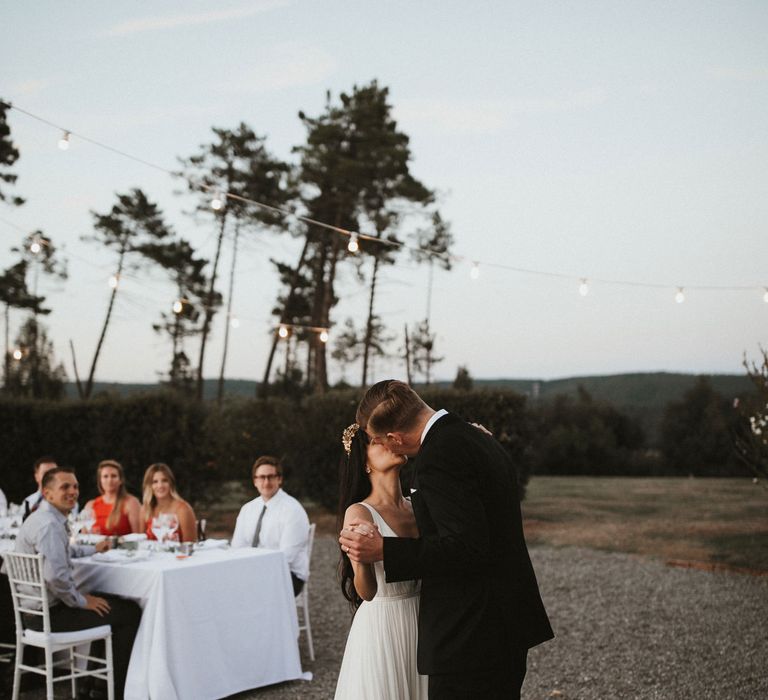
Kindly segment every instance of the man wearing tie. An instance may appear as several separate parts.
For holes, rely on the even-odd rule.
[[[232,547],[260,547],[283,551],[287,558],[295,596],[300,593],[309,575],[309,565],[307,547],[309,528],[308,517],[300,502],[282,490],[283,470],[279,459],[269,456],[262,456],[256,460],[252,468],[252,480],[260,495],[244,505],[238,515],[232,540]]]

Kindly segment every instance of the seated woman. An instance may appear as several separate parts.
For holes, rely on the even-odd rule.
[[[174,476],[169,466],[163,463],[154,463],[146,470],[143,481],[143,504],[142,513],[145,523],[146,532],[148,539],[153,540],[157,539],[152,531],[152,520],[159,515],[166,514],[176,515],[178,523],[178,529],[172,538],[181,542],[196,540],[196,515],[188,502],[181,498],[176,489],[176,484]]]
[[[93,531],[100,534],[112,536],[119,536],[142,531],[141,505],[138,499],[127,492],[123,468],[119,463],[113,460],[104,460],[98,464],[96,477],[98,489],[101,495],[86,504],[85,509],[91,509],[94,513],[96,522]]]

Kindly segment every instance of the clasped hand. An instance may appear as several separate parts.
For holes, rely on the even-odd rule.
[[[359,520],[353,520],[341,530],[339,541],[342,549],[352,561],[368,564],[383,560],[383,539],[376,525],[370,522]]]

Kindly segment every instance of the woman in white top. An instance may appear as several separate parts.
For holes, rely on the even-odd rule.
[[[428,677],[418,675],[416,664],[418,632],[419,581],[411,581],[386,584],[382,562],[367,564],[352,562],[342,551],[340,569],[342,592],[355,610],[337,683],[335,700],[380,700],[384,698],[399,698],[411,700],[426,700]],[[395,455],[382,445],[372,445],[364,431],[354,424],[344,431],[343,442],[347,454],[341,465],[340,513],[345,528],[352,520],[364,520],[376,526],[385,537],[419,537],[410,501],[403,497],[399,479],[401,469],[408,459],[404,456]]]

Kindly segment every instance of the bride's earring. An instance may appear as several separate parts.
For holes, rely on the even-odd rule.
[[[366,473],[370,474],[371,472],[371,468],[367,466],[366,467]]]

